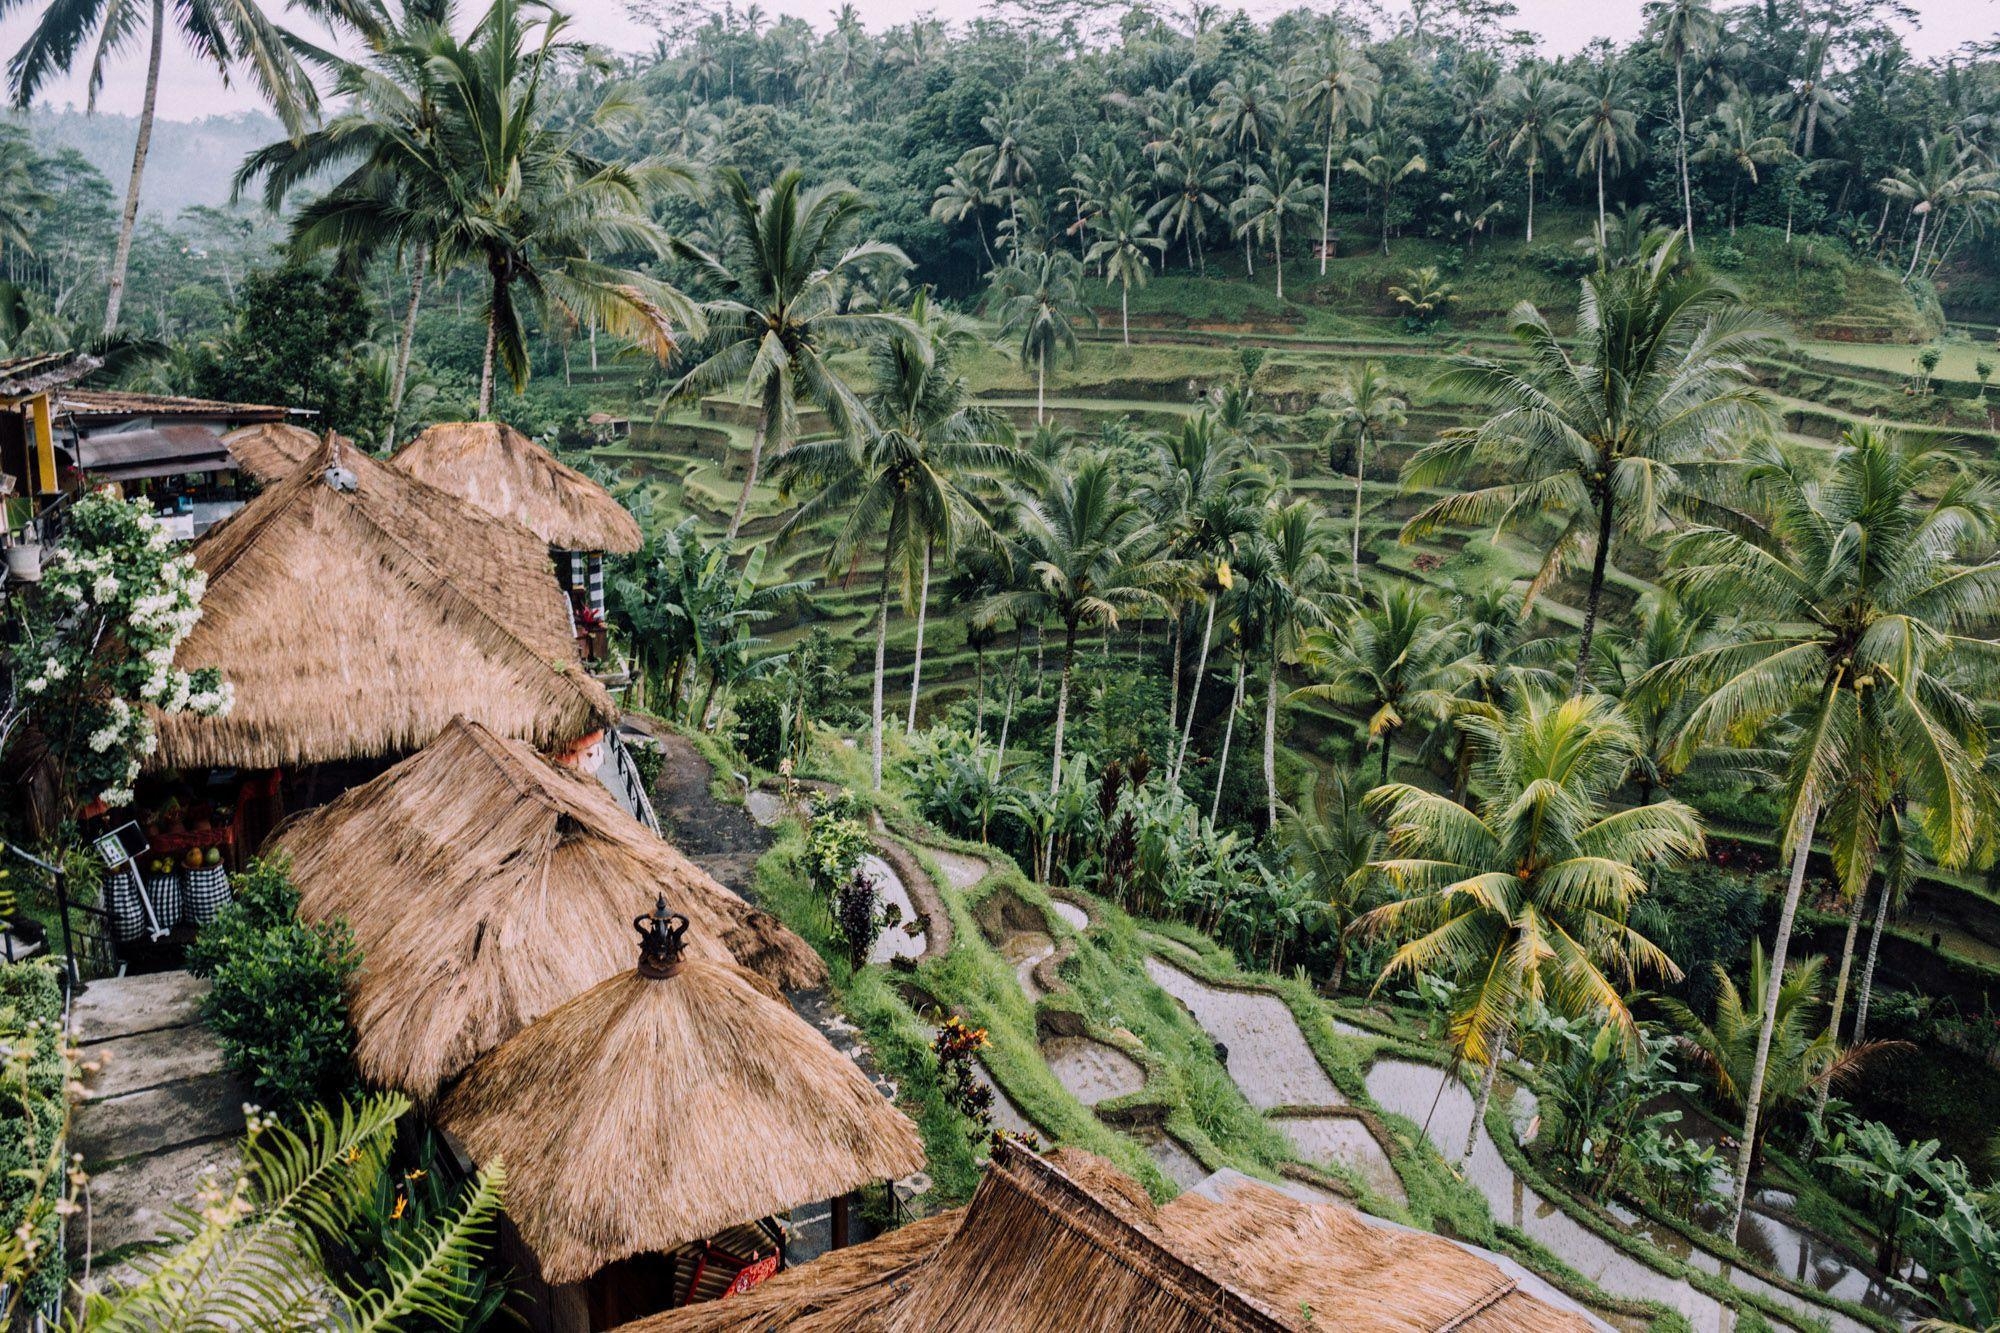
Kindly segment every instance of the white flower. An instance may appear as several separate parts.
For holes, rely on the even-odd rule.
[[[106,788],[99,793],[99,799],[110,807],[116,808],[128,805],[134,800],[134,792],[129,787],[115,786]]]
[[[44,664],[44,675],[53,683],[67,678],[67,666],[53,657],[47,657]]]
[[[93,581],[92,590],[94,599],[102,604],[115,598],[121,586],[116,576],[108,573],[99,576]]]
[[[39,694],[45,691],[49,682],[41,677],[33,677],[23,682],[22,687],[24,691],[33,694]]]

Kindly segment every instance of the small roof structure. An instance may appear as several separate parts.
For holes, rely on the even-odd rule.
[[[190,666],[220,666],[236,692],[229,714],[205,719],[185,712],[160,719],[153,768],[231,766],[260,769],[406,754],[428,743],[458,714],[550,750],[608,725],[617,716],[611,698],[583,667],[546,547],[522,530],[329,438],[309,461],[200,538],[191,550],[208,583],[199,623],[179,648],[179,661]]]
[[[610,1263],[636,1255],[671,1252],[729,1227],[920,1170],[925,1158],[917,1130],[850,1060],[740,968],[679,952],[686,918],[668,918],[662,907],[642,948],[639,969],[615,976],[543,1017],[474,1065],[441,1102],[436,1121],[478,1163],[504,1158],[508,1173],[507,1214],[553,1287],[583,1281]]]
[[[1157,1209],[1138,1185],[1102,1159],[1067,1148],[1043,1158],[1013,1143],[1001,1143],[970,1205],[775,1276],[740,1296],[640,1319],[618,1333],[746,1333],[783,1329],[801,1333],[1124,1333],[1297,1333],[1309,1327],[1367,1333],[1586,1333],[1600,1326],[1573,1308],[1534,1296],[1497,1264],[1440,1236],[1379,1225],[1345,1206],[1308,1203],[1246,1178],[1235,1177],[1216,1199],[1190,1192]]]
[[[559,460],[515,428],[496,422],[442,423],[429,427],[394,456],[393,463],[410,475],[457,494],[486,511],[521,523],[547,544],[560,549],[627,553],[638,550],[644,538],[635,519],[600,485]]]
[[[204,424],[168,423],[161,425],[79,435],[73,448],[77,466],[97,481],[119,481],[152,477],[233,470],[237,465],[217,432]]]
[[[290,415],[285,407],[265,404],[242,404],[227,401],[113,390],[65,388],[56,397],[54,412],[83,426],[138,419],[196,420],[229,423],[282,422]]]
[[[365,959],[350,995],[358,1067],[369,1080],[430,1101],[442,1085],[542,1015],[631,966],[633,917],[662,892],[695,923],[690,947],[700,958],[744,965],[775,987],[822,985],[825,965],[801,938],[724,887],[627,813],[602,784],[458,717],[425,749],[280,831],[274,845],[288,854],[308,919],[347,918]]]
[[[102,360],[94,355],[72,351],[62,351],[0,359],[0,398],[9,400],[29,397],[74,382],[102,366]]]
[[[283,421],[274,421],[243,426],[223,436],[222,442],[235,461],[236,467],[260,483],[268,485],[282,479],[315,454],[323,437],[302,426]]]

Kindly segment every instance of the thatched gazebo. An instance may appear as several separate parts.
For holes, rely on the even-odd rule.
[[[691,951],[709,961],[741,963],[774,987],[796,988],[824,983],[824,965],[810,946],[771,916],[749,905],[628,814],[599,782],[460,717],[422,751],[280,831],[274,846],[288,854],[308,919],[346,918],[365,958],[350,995],[358,1067],[370,1082],[400,1089],[425,1102],[468,1066],[544,1014],[631,966],[630,915],[663,891],[693,923]]]
[[[560,749],[608,726],[617,716],[610,697],[582,666],[561,593],[550,576],[546,551],[532,535],[328,437],[307,460],[193,545],[194,559],[209,580],[200,621],[179,649],[182,661],[220,667],[236,693],[228,715],[206,719],[185,713],[162,719],[150,768],[271,770],[359,762],[367,769],[427,745],[459,714],[545,750]]]
[[[1342,1205],[1307,1203],[1245,1177],[1217,1178],[1157,1209],[1137,1184],[1103,1160],[1068,1148],[1043,1158],[1013,1143],[1001,1143],[970,1205],[782,1274],[729,1299],[638,1320],[618,1333],[748,1333],[784,1329],[829,1333],[1091,1333],[1298,1333],[1309,1328],[1361,1333],[1588,1333],[1603,1326],[1521,1270],[1437,1236],[1371,1220]]]
[[[660,906],[642,919],[638,969],[611,978],[546,1015],[475,1064],[439,1104],[437,1123],[475,1163],[503,1160],[507,1170],[507,1217],[529,1268],[550,1290],[532,1294],[532,1318],[549,1333],[583,1333],[676,1303],[687,1259],[710,1260],[709,1239],[732,1228],[920,1170],[926,1160],[915,1128],[848,1059],[742,969],[681,951],[689,920]]]
[[[393,457],[393,465],[411,475],[462,497],[487,512],[524,525],[554,551],[558,571],[580,617],[580,629],[604,612],[603,555],[637,552],[644,536],[632,515],[599,484],[563,463],[516,428],[498,422],[440,423],[426,429]]]
[[[274,421],[243,426],[224,435],[221,442],[235,462],[238,471],[267,486],[282,480],[317,452],[322,442],[322,436],[302,426],[282,421]]]

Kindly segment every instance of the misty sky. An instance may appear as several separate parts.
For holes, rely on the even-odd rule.
[[[1570,54],[1600,36],[1627,42],[1641,25],[1642,0],[1518,0],[1519,25],[1541,34],[1546,54]],[[1992,39],[2000,30],[2000,0],[1909,0],[1922,22],[1905,36],[1908,47],[1920,58],[1945,55],[1966,41]],[[248,109],[259,104],[246,89],[224,87],[213,71],[198,65],[170,40],[162,81],[159,112],[163,118],[184,119]],[[569,0],[575,34],[622,51],[650,47],[655,34],[629,18],[622,0]],[[985,5],[964,0],[855,0],[871,32],[927,12],[949,21],[975,17]],[[135,114],[141,102],[144,43],[135,40],[131,55],[115,67],[100,98],[100,109]],[[760,0],[767,13],[799,15],[823,29],[837,0]],[[16,9],[0,24],[0,56],[16,51],[44,5],[32,4]],[[55,105],[84,103],[84,88],[81,76],[50,85],[43,96]],[[1260,18],[1293,6],[1296,0],[1255,0],[1243,7]],[[468,11],[477,0],[464,0]]]

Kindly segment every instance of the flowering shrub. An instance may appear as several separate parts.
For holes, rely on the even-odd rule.
[[[206,580],[189,555],[178,552],[143,501],[124,501],[99,492],[80,498],[70,510],[63,543],[25,602],[23,632],[9,659],[9,696],[0,732],[3,739],[23,717],[31,717],[48,746],[66,809],[94,798],[114,807],[129,803],[142,760],[158,745],[149,705],[163,716],[186,711],[209,717],[228,712],[234,692],[215,667],[189,671],[173,663],[178,648],[198,621]]]
[[[41,961],[0,968],[0,1252],[0,1325],[28,1312],[45,1310],[63,1289],[66,1274],[57,1240],[61,1214],[69,1209],[67,1165],[61,1156],[76,1066],[62,1024],[60,987],[55,969]]]

